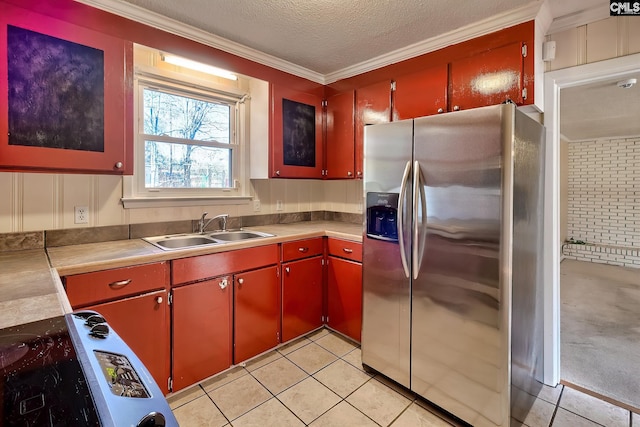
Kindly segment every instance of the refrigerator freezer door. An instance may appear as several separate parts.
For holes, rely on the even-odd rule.
[[[412,324],[411,389],[472,425],[509,425],[509,299],[510,285],[501,266],[509,251],[509,212],[503,209],[503,203],[510,203],[510,161],[513,106],[496,106],[416,119],[414,129],[415,139],[414,158],[423,173],[427,220],[426,237],[418,274],[412,285]]]
[[[413,120],[365,127],[364,190],[368,200],[373,193],[397,195],[398,205],[395,210],[400,216],[396,221],[402,228],[397,230],[397,239],[382,239],[374,235],[365,234],[363,241],[363,301],[362,362],[408,388],[409,387],[410,371],[410,282],[409,276],[410,266],[403,267],[402,256],[404,252],[406,262],[410,263],[411,245],[411,205],[412,195],[411,170],[413,135]],[[375,215],[366,212],[365,221],[375,220]],[[375,225],[365,224],[365,230],[376,229]],[[394,200],[394,197],[387,197],[383,200]],[[371,207],[377,209],[376,204],[372,202]]]

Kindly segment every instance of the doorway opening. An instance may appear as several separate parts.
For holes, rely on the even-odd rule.
[[[602,185],[607,178],[598,174],[594,164],[587,167],[587,176],[573,179],[583,180],[569,185],[570,161],[588,163],[599,156],[604,157],[610,147],[632,145],[632,151],[624,158],[603,158],[598,160],[601,169],[610,171],[622,165],[623,173],[616,178],[624,177],[629,170],[630,186],[640,184],[640,173],[622,164],[630,157],[640,158],[640,153],[634,154],[634,147],[640,148],[640,130],[624,130],[622,134],[615,126],[622,127],[618,115],[605,107],[601,123],[595,123],[593,118],[571,130],[572,115],[587,116],[586,108],[598,109],[606,103],[601,96],[590,102],[583,100],[569,111],[563,108],[563,101],[571,101],[572,96],[585,97],[592,87],[605,88],[625,79],[640,76],[640,54],[547,73],[545,77],[545,123],[547,127],[547,177],[545,219],[549,232],[545,239],[547,257],[545,261],[545,384],[566,383],[637,412],[640,402],[624,397],[631,394],[640,395],[631,385],[631,393],[622,379],[626,365],[637,366],[640,349],[627,345],[640,340],[633,334],[640,334],[640,320],[635,313],[633,299],[640,303],[640,265],[633,263],[633,255],[639,252],[638,237],[625,242],[624,233],[632,236],[640,227],[640,208],[635,191],[631,189],[632,198],[621,201],[630,205],[629,212],[609,206],[607,215],[597,211],[589,212],[589,205],[601,203],[611,205],[612,192],[622,193],[628,182],[618,179],[609,187]],[[577,133],[596,129],[606,133],[568,137],[564,133]],[[629,220],[631,227],[621,230],[622,240],[616,240],[614,226],[624,225]],[[579,144],[591,140],[594,159],[581,155],[589,150]],[[587,192],[600,192],[596,195],[581,193],[578,187],[583,184],[590,188]],[[598,229],[600,222],[607,223],[611,230]],[[616,194],[616,203],[628,196]],[[564,144],[574,145],[566,151],[562,149]],[[605,121],[610,122],[614,128],[606,128]],[[631,260],[627,267],[624,258]]]

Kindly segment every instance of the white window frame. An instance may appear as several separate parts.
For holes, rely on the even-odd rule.
[[[251,198],[249,191],[249,177],[247,161],[246,128],[249,121],[245,104],[248,94],[236,88],[218,85],[180,74],[143,66],[136,66],[134,73],[134,174],[123,178],[123,194],[122,201],[125,208],[163,207],[180,206],[194,206],[206,204],[248,204]],[[143,92],[145,88],[159,90],[178,95],[209,101],[226,103],[230,105],[232,118],[232,134],[230,144],[212,142],[194,141],[195,144],[231,149],[232,186],[228,188],[157,188],[149,189],[145,187],[145,173],[144,154],[145,140],[176,143],[174,138],[143,134],[144,109],[143,100]]]

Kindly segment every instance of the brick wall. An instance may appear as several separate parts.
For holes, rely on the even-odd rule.
[[[634,138],[573,142],[569,142],[568,157],[568,237],[587,244],[563,244],[563,254],[567,258],[618,265],[631,266],[640,268],[640,137]]]

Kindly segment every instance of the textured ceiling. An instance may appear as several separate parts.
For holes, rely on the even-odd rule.
[[[532,3],[542,5],[541,0],[465,0],[454,2],[447,0],[315,0],[267,0],[263,1],[247,0],[126,0],[126,2],[157,13],[274,56],[322,74],[328,74],[407,46],[443,34],[484,19],[525,6]]]
[[[628,89],[619,88],[615,83],[633,77],[640,83],[640,74],[635,74],[581,86],[562,89],[560,93],[560,131],[563,136],[570,141],[590,140],[601,138],[608,138],[634,136],[640,135],[640,84]]]

